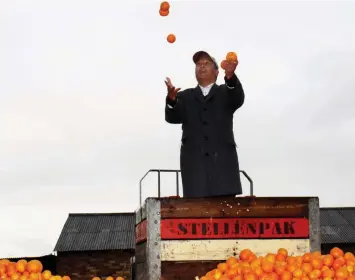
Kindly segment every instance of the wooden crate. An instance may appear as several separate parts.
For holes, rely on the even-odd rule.
[[[320,251],[319,218],[319,199],[315,197],[217,197],[196,199],[178,198],[148,198],[140,209],[136,213],[136,280],[171,280],[175,279],[184,280],[191,280],[198,276],[204,275],[208,271],[216,267],[218,263],[234,255],[238,255],[242,249],[247,248],[252,250],[258,255],[263,255],[269,252],[274,252],[281,247],[288,249],[291,254],[296,255],[311,251]]]

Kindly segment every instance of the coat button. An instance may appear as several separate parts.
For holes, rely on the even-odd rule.
[[[205,156],[207,156],[208,158],[209,154],[208,151],[207,153],[206,151]]]
[[[202,109],[205,111],[207,111],[207,108]]]
[[[207,125],[208,123],[209,122],[203,121],[203,125]]]
[[[208,140],[209,139],[208,136],[203,137],[206,139],[204,140]]]

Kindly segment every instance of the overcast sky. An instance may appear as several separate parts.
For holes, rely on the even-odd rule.
[[[256,196],[320,196],[321,206],[354,206],[355,196],[355,16],[355,2],[327,1],[300,2],[232,1],[173,1],[169,18],[161,18],[158,13],[160,2],[149,0],[129,1],[111,0],[11,1],[2,0],[0,11],[0,219],[0,257],[17,256],[36,256],[51,253],[69,212],[128,212],[138,208],[138,181],[149,168],[179,168],[180,126],[167,124],[164,119],[165,77],[169,75],[175,85],[183,88],[196,86],[192,54],[199,49],[207,50],[220,62],[228,51],[237,51],[240,60],[237,71],[246,92],[246,103],[235,115],[235,135],[242,167],[254,179]],[[151,175],[144,183],[144,197],[157,195],[156,176]],[[163,195],[174,194],[174,178],[163,175]],[[170,33],[176,34],[177,42],[169,45],[165,38]],[[243,179],[244,193],[249,193],[247,182]],[[222,72],[217,83],[224,82]]]

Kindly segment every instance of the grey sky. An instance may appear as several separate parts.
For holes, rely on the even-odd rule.
[[[164,122],[165,77],[169,75],[175,85],[183,88],[196,86],[192,54],[199,49],[207,50],[220,62],[228,51],[236,51],[241,59],[237,71],[246,92],[246,104],[235,114],[235,134],[238,145],[241,167],[249,173],[255,182],[255,194],[261,196],[319,196],[322,206],[353,206],[355,196],[355,84],[353,76],[355,72],[355,2],[327,1],[272,1],[175,1],[171,3],[171,15],[166,19],[158,15],[159,1],[93,1],[89,0],[63,1],[4,1],[0,10],[0,198],[0,218],[2,225],[0,232],[0,257],[40,255],[51,252],[69,212],[113,212],[134,211],[138,206],[138,181],[148,168],[178,168],[181,128]],[[149,176],[144,185],[144,197],[156,195],[156,176]],[[174,194],[174,177],[163,176],[163,195]],[[170,32],[176,34],[176,44],[168,44],[165,39]],[[248,182],[244,181],[244,193],[248,193]],[[223,83],[223,72],[217,82]]]

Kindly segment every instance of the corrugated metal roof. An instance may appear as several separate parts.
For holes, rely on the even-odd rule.
[[[341,207],[343,208],[321,208],[320,211],[321,238],[323,244],[336,243],[355,243],[355,208],[351,207],[347,208]]]
[[[69,251],[80,251],[103,250],[118,250],[135,249],[135,213],[110,213],[108,214],[70,214],[66,222],[55,247],[54,251],[60,252]]]

